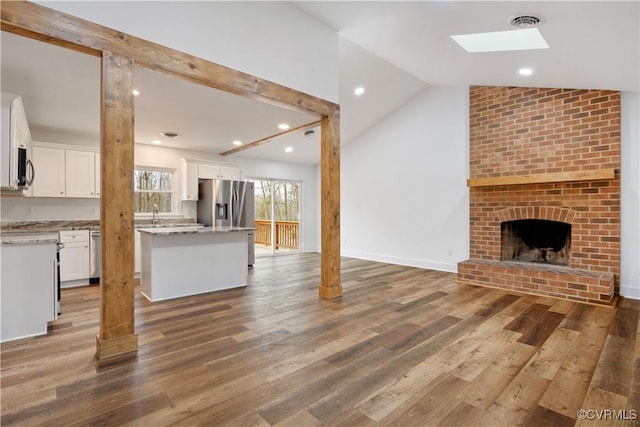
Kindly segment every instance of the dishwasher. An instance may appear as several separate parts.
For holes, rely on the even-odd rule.
[[[98,283],[100,278],[101,270],[101,241],[100,230],[92,230],[90,233],[90,283]]]

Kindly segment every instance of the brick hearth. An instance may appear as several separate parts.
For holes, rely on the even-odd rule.
[[[597,303],[610,303],[619,286],[620,256],[620,92],[607,91],[500,87],[471,87],[470,95],[470,181],[534,175],[538,177],[561,176],[566,173],[570,178],[549,182],[526,181],[518,183],[475,186],[470,184],[470,259],[458,264],[458,280],[462,283],[488,286]],[[571,224],[571,254],[568,267],[543,264],[501,261],[501,223],[520,219],[543,219]],[[607,169],[616,171],[612,179],[574,179],[576,173],[588,173]]]

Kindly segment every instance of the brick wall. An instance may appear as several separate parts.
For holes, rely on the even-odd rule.
[[[471,87],[470,92],[470,178],[481,178],[565,172],[590,171],[607,168],[616,170],[616,179],[608,180],[475,187],[470,189],[470,260],[500,262],[500,222],[512,219],[561,219],[572,225],[571,258],[569,268],[542,266],[548,270],[568,273],[572,268],[579,277],[599,273],[609,273],[618,288],[620,263],[620,94],[612,91],[499,87]],[[565,289],[556,282],[553,289],[541,283],[536,289],[525,277],[530,274],[530,267],[522,276],[523,283],[505,286],[502,279],[486,277],[472,279],[459,269],[459,279],[463,282],[510,288],[520,287],[531,292],[576,299],[609,301],[612,297],[604,292],[600,283],[597,291],[589,292],[588,285],[577,283],[572,275]]]

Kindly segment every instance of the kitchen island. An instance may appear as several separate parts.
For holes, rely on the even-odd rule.
[[[246,286],[248,271],[248,234],[254,228],[242,227],[177,227],[175,228],[146,228],[139,229],[141,236],[141,282],[142,294],[152,302],[227,289]]]

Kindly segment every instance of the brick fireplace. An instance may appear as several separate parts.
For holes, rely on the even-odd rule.
[[[458,264],[458,282],[486,286],[601,304],[611,304],[619,286],[620,256],[620,94],[612,91],[502,87],[471,87],[470,95],[470,259]],[[539,227],[549,223],[549,232],[560,235],[543,238]],[[519,226],[529,222],[534,229],[520,232]]]

